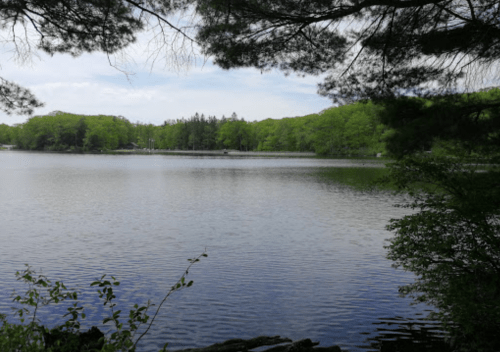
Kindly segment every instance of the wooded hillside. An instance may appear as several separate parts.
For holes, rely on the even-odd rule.
[[[377,104],[367,101],[327,109],[320,113],[297,117],[249,122],[233,113],[230,117],[219,118],[197,113],[188,119],[167,120],[160,126],[131,122],[124,117],[106,116],[89,116],[58,112],[48,115],[29,118],[25,123],[14,126],[0,125],[0,144],[13,144],[24,150],[69,150],[76,151],[111,150],[123,148],[133,142],[141,148],[149,148],[154,140],[154,149],[202,150],[233,149],[243,151],[291,151],[314,152],[320,155],[364,155],[389,154],[409,143],[426,141],[418,148],[443,150],[443,140],[423,138],[437,136],[433,131],[454,126],[441,126],[443,121],[435,120],[431,127],[427,121],[424,125],[412,116],[394,116],[394,111],[391,106]],[[466,95],[462,99],[479,99],[483,101],[496,98],[500,93],[500,89],[496,88],[490,90]],[[420,98],[408,98],[403,104],[417,105],[428,110],[434,106],[439,107],[439,100],[427,100]],[[497,111],[485,109],[480,118],[485,121]],[[399,121],[404,124],[406,120],[411,122],[410,129],[399,126],[394,126],[393,121]],[[422,125],[420,129],[414,128],[416,124]],[[470,116],[471,122],[478,117]],[[458,99],[456,105],[462,100]]]

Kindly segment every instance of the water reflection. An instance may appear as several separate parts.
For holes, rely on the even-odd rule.
[[[324,182],[345,186],[360,191],[389,190],[394,189],[389,186],[380,184],[375,181],[377,181],[388,174],[388,169],[379,164],[370,164],[371,166],[354,167],[342,168],[334,167],[318,169],[316,173],[318,179]]]
[[[372,324],[376,326],[376,333],[362,333],[362,335],[373,335],[366,339],[365,344],[356,346],[370,352],[450,352],[453,350],[450,345],[445,342],[445,335],[437,321],[430,321],[424,318],[410,319],[397,316],[392,318],[381,318],[376,322]],[[417,316],[423,316],[419,312]]]

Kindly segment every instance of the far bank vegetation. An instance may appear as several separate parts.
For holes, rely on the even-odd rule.
[[[231,149],[243,151],[275,151],[314,152],[319,155],[361,155],[374,156],[379,153],[387,155],[386,141],[394,135],[394,130],[382,123],[386,112],[384,107],[368,101],[331,108],[320,113],[297,117],[249,122],[233,113],[232,116],[219,118],[197,113],[188,119],[167,120],[159,126],[137,122],[133,123],[124,117],[108,116],[89,116],[58,112],[49,115],[31,117],[25,123],[12,126],[0,124],[0,144],[11,144],[25,150],[68,151],[115,150],[130,147],[133,142],[140,148],[149,148],[154,138],[154,149],[185,150],[210,150]],[[495,89],[487,92],[473,93],[481,95],[499,95],[500,89]]]

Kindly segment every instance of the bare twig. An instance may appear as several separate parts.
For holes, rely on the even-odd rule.
[[[147,334],[155,319],[158,314],[161,307],[170,295],[174,292],[185,287],[188,287],[192,285],[193,281],[188,282],[190,283],[185,283],[185,277],[187,276],[192,265],[199,261],[201,257],[207,257],[206,251],[205,251],[197,257],[189,260],[191,264],[187,268],[184,273],[179,279],[174,286],[173,285],[167,294],[159,305],[151,321],[146,329],[136,341],[133,346],[134,350],[137,344],[143,336]]]

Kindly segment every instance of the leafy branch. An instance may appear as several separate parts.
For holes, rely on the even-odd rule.
[[[5,314],[0,314],[0,351],[47,351],[96,351],[96,350],[109,352],[120,351],[135,351],[138,343],[149,331],[161,307],[169,296],[174,292],[193,285],[193,281],[186,282],[186,278],[193,264],[199,261],[201,257],[208,257],[204,252],[197,257],[189,260],[190,264],[176,283],[170,289],[159,305],[144,333],[143,332],[134,343],[133,338],[139,327],[149,321],[148,310],[152,305],[149,299],[147,304],[140,307],[137,303],[129,313],[128,329],[123,329],[123,324],[119,321],[121,310],[115,310],[116,305],[113,301],[116,297],[112,288],[121,284],[112,275],[110,280],[106,280],[106,275],[101,276],[99,280],[92,282],[90,286],[98,286],[99,297],[104,299],[104,306],[108,305],[111,310],[111,315],[103,320],[103,324],[113,321],[116,330],[107,338],[95,327],[84,333],[80,332],[80,325],[79,318],[85,319],[86,315],[76,301],[63,317],[71,316],[68,320],[61,325],[50,330],[41,325],[37,315],[38,307],[61,302],[67,299],[78,300],[78,292],[68,290],[62,281],[56,281],[54,285],[45,275],[38,275],[27,263],[24,272],[16,272],[17,280],[21,280],[28,284],[28,289],[23,296],[14,294],[13,301],[24,305],[15,312],[22,324],[9,324]],[[23,325],[30,311],[26,306],[34,308],[32,317],[27,325]],[[167,342],[161,351],[166,351]]]

